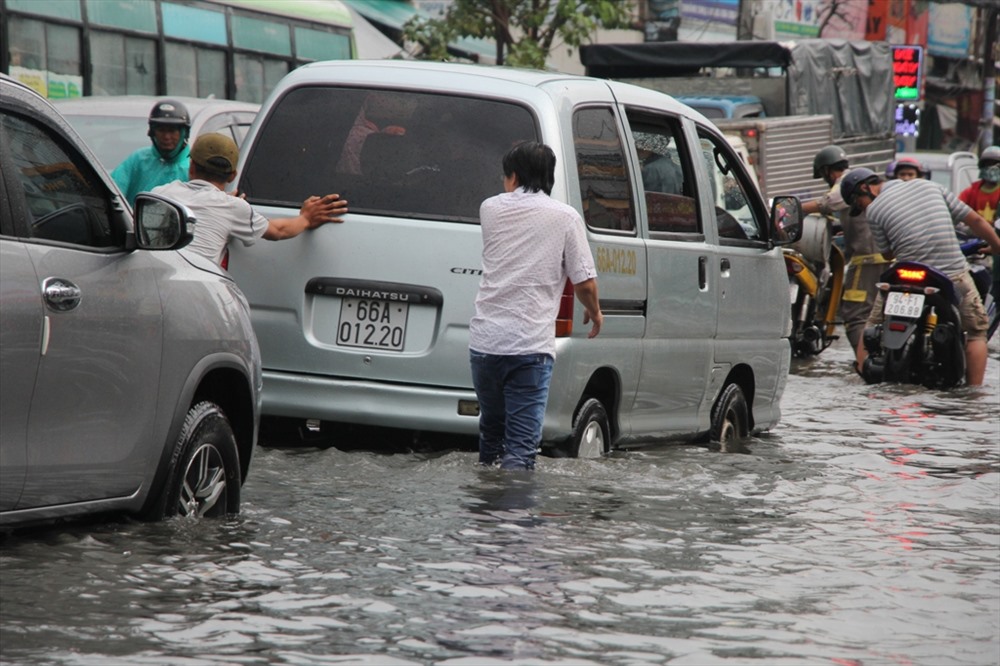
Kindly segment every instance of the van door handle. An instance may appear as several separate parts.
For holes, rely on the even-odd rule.
[[[721,258],[720,263],[720,267],[721,275],[724,279],[730,277],[731,264],[729,258]]]
[[[700,256],[698,260],[698,271],[699,291],[707,291],[707,264],[708,258],[705,256]]]

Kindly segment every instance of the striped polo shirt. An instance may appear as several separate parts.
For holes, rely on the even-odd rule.
[[[929,180],[916,179],[908,181],[889,181],[884,183],[879,194],[865,211],[873,236],[881,251],[891,251],[897,260],[921,262],[952,276],[967,269],[967,261],[961,251],[956,234],[956,223],[963,220],[972,210],[951,192]]]

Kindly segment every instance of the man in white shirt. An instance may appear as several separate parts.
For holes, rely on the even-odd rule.
[[[309,197],[303,204],[297,217],[269,220],[258,213],[242,198],[228,194],[224,190],[226,185],[235,179],[239,152],[234,140],[221,134],[209,133],[198,137],[190,152],[189,182],[176,181],[154,188],[152,192],[174,199],[188,207],[195,216],[194,237],[188,248],[225,267],[227,255],[226,249],[230,238],[239,239],[246,246],[254,244],[258,239],[281,240],[294,237],[306,231],[331,222],[343,222],[339,216],[347,212],[347,202],[335,194]]]
[[[470,323],[470,358],[473,380],[480,408],[480,465],[497,465],[506,470],[533,469],[539,444],[555,353],[555,319],[567,278],[572,282],[575,294],[585,309],[583,323],[591,323],[590,339],[599,334],[603,321],[598,298],[596,271],[581,217],[573,207],[551,199],[556,157],[549,146],[528,141],[512,148],[503,159],[504,193],[487,199],[481,206],[480,215],[483,240],[483,273],[476,301],[476,311]]]

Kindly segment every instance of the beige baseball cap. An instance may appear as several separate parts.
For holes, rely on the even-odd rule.
[[[239,151],[237,146],[231,138],[218,133],[210,133],[201,135],[195,140],[190,153],[191,160],[204,169],[212,173],[222,176],[227,176],[235,172],[239,157]]]

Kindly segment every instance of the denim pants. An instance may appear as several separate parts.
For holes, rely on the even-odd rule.
[[[499,461],[502,470],[534,469],[536,454],[541,441],[542,426],[553,366],[553,358],[547,354],[537,354],[510,356],[484,354],[470,349],[470,361],[474,386],[479,403],[480,454],[479,463],[485,465],[492,465]]]

